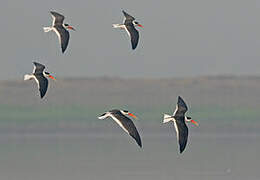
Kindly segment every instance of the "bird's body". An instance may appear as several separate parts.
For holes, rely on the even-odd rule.
[[[188,136],[188,128],[186,124],[186,122],[191,122],[197,125],[198,125],[197,122],[196,122],[189,117],[185,116],[185,114],[188,110],[188,108],[186,104],[183,99],[179,96],[178,98],[178,102],[176,106],[176,108],[173,114],[173,115],[164,114],[163,124],[164,123],[166,123],[170,121],[173,121],[176,132],[177,140],[179,144],[180,153],[182,153],[184,150],[187,144]]]
[[[141,147],[142,147],[142,144],[140,136],[132,120],[125,115],[128,115],[136,118],[136,116],[129,112],[124,110],[119,110],[115,109],[110,111],[109,111],[105,113],[98,117],[100,119],[105,119],[109,117],[110,117],[126,132],[133,138],[134,138],[137,144]]]
[[[125,29],[129,36],[131,40],[132,49],[134,50],[137,46],[139,39],[139,33],[135,28],[135,26],[143,27],[143,26],[134,20],[136,19],[124,11],[122,11],[125,17],[124,23],[122,24],[113,24],[113,27],[116,28]]]
[[[34,79],[36,82],[37,83],[40,94],[40,96],[42,99],[45,95],[47,91],[48,87],[48,81],[47,77],[48,77],[52,79],[56,79],[47,72],[44,72],[45,66],[39,63],[35,62],[33,62],[34,66],[33,73],[31,74],[27,74],[24,76],[24,80],[29,80]]]
[[[75,30],[74,29],[73,27],[68,25],[69,24],[63,24],[63,22],[65,18],[64,16],[56,12],[52,11],[50,12],[53,19],[52,26],[50,27],[45,27],[43,28],[45,32],[54,31],[57,35],[58,36],[60,45],[61,45],[62,53],[64,53],[68,45],[70,37],[70,35],[67,29]]]

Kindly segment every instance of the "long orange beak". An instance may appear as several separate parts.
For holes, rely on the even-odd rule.
[[[134,114],[130,113],[128,113],[128,115],[134,117],[136,120],[137,118]]]
[[[191,120],[191,123],[195,124],[197,127],[199,125],[198,122],[197,122],[193,120]]]
[[[141,24],[138,24],[138,26],[144,28]]]
[[[77,31],[71,26],[66,27],[71,30]]]
[[[57,80],[51,75],[49,75],[49,79],[50,78],[54,80]]]

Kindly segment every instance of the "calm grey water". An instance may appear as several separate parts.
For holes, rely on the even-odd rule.
[[[191,128],[189,143],[186,150],[182,155],[178,154],[175,135],[169,126],[149,128],[142,126],[139,130],[142,136],[144,148],[140,149],[129,136],[113,123],[104,123],[100,126],[96,127],[81,126],[83,127],[74,126],[44,127],[19,127],[15,126],[2,129],[0,133],[0,180],[81,180],[85,179],[94,180],[131,180],[135,179],[142,180],[218,180],[222,179],[227,180],[259,180],[260,176],[260,133],[240,133],[235,131],[217,132],[212,133],[208,132],[198,131],[198,129]]]

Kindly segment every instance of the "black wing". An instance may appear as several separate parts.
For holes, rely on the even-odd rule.
[[[131,137],[135,139],[136,143],[141,147],[142,147],[142,144],[140,136],[134,124],[131,119],[127,117],[124,115],[119,111],[120,112],[113,112],[112,115],[121,122],[122,125],[126,130]]]
[[[130,15],[123,10],[124,11],[122,11],[125,17],[124,25],[125,23],[125,25],[131,23],[133,23],[131,22],[135,20],[135,18]]]
[[[178,108],[175,114],[175,116],[184,116],[185,114],[188,110],[188,108],[186,104],[183,99],[179,96],[178,99],[177,108]]]
[[[33,74],[42,74],[45,68],[45,66],[39,63],[35,62],[33,62],[34,66]]]
[[[43,98],[47,91],[48,87],[48,82],[47,78],[42,75],[35,75],[38,82],[37,82],[40,93],[40,97]]]
[[[179,142],[178,141],[179,145],[180,152],[181,154],[184,150],[186,146],[188,138],[188,129],[184,121],[184,117],[182,118],[177,118],[175,122],[173,123],[176,123],[177,129],[178,130],[176,130],[178,134],[177,135],[177,139]]]
[[[56,12],[53,11],[49,12],[53,15],[51,16],[54,16],[55,20],[54,19],[54,24],[52,25],[56,24],[54,25],[62,25],[65,18],[64,16]]]
[[[135,28],[133,24],[129,25],[126,25],[126,30],[128,31],[129,35],[130,35],[132,48],[133,50],[137,47],[139,39],[139,33]]]
[[[64,53],[67,47],[69,42],[70,36],[69,32],[62,26],[55,26],[55,27],[59,33],[59,38],[61,46],[62,52],[63,53]]]

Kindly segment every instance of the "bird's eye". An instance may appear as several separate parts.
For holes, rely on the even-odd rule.
[[[50,73],[49,72],[45,72],[45,74],[49,75]]]
[[[123,112],[128,113],[130,111],[124,110],[123,111]]]
[[[139,24],[136,20],[135,23],[135,24]]]
[[[191,119],[191,117],[187,117],[187,119]]]
[[[70,26],[68,24],[64,24],[66,26]]]

